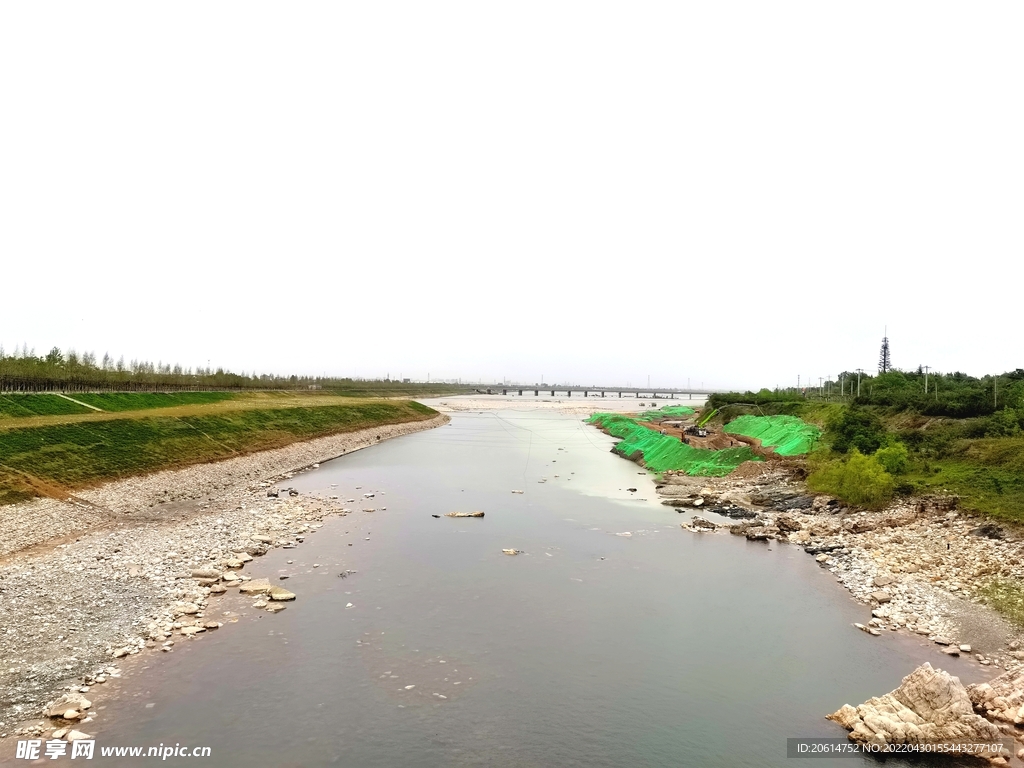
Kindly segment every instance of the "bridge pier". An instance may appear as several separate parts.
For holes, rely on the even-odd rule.
[[[569,390],[567,390],[567,397],[571,398],[571,389]]]
[[[518,391],[518,395],[521,396],[523,395],[523,390],[521,389],[519,390]]]

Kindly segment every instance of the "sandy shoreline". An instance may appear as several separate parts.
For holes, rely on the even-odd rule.
[[[317,529],[326,516],[348,514],[348,500],[287,494],[268,496],[268,490],[302,469],[394,437],[444,425],[450,418],[442,414],[429,420],[382,426],[320,438],[242,457],[119,481],[78,494],[70,501],[42,500],[6,507],[0,513],[0,660],[0,737],[44,734],[64,725],[89,733],[95,710],[83,711],[81,719],[67,722],[39,718],[43,706],[62,692],[90,697],[89,689],[118,674],[117,659],[207,630],[202,609],[220,584],[193,579],[193,571],[210,569],[247,575],[236,560],[263,554],[271,547],[292,545]]]

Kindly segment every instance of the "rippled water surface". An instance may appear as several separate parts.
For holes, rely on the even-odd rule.
[[[921,661],[939,662],[933,650],[897,637],[872,638],[849,626],[868,617],[811,558],[795,547],[748,542],[737,537],[694,535],[679,528],[680,514],[656,502],[653,482],[634,465],[608,452],[613,440],[582,423],[580,416],[539,410],[455,413],[449,426],[400,438],[330,462],[289,482],[300,490],[359,499],[352,516],[334,519],[297,549],[275,551],[246,567],[253,576],[292,575],[286,583],[300,598],[277,616],[255,611],[237,597],[222,604],[246,612],[240,621],[193,643],[179,642],[175,653],[148,657],[149,670],[132,676],[102,714],[101,744],[182,744],[211,746],[217,766],[785,766],[786,737],[846,735],[823,715],[890,690]],[[485,510],[485,519],[434,518],[447,512]],[[857,766],[857,759],[806,762]],[[955,660],[942,665],[972,677]]]

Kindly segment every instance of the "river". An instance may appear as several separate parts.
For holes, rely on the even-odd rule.
[[[245,567],[254,576],[290,575],[284,585],[300,596],[277,616],[254,610],[238,595],[217,606],[236,622],[193,642],[179,640],[174,653],[142,656],[101,713],[100,745],[209,745],[214,757],[193,763],[232,766],[783,766],[787,737],[845,737],[824,714],[890,690],[922,661],[938,662],[933,647],[890,634],[875,639],[850,626],[870,616],[799,548],[682,531],[680,514],[657,503],[652,478],[608,451],[614,441],[581,421],[581,415],[525,406],[513,409],[454,413],[448,426],[395,439],[330,462],[287,481],[299,491],[358,499],[349,517],[334,518],[296,549],[277,549]],[[970,680],[978,676],[964,661],[942,659],[942,666]],[[446,511],[485,511],[484,519],[445,518]],[[857,766],[856,759],[808,761],[809,765]]]

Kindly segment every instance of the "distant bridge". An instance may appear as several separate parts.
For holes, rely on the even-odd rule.
[[[537,397],[543,392],[554,397],[561,393],[568,397],[575,393],[580,394],[584,397],[603,397],[616,395],[621,399],[624,395],[639,398],[656,399],[691,399],[695,396],[704,397],[725,390],[662,388],[652,388],[618,387],[576,386],[503,384],[476,388],[476,393],[492,395],[515,393],[522,396],[531,392]]]

